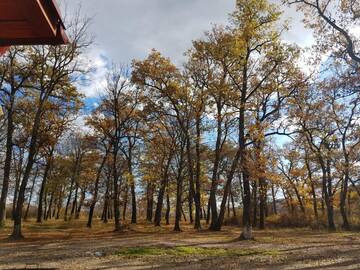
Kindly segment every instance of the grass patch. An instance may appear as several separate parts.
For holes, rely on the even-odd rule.
[[[181,246],[176,247],[134,247],[122,248],[115,253],[119,256],[130,257],[135,257],[158,256],[174,256],[178,257],[187,256],[206,256],[223,257],[244,256],[259,255],[272,256],[276,256],[280,254],[279,250],[271,249],[273,250],[255,249],[226,248],[211,248],[197,247]]]

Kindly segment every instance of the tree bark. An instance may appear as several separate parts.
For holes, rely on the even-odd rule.
[[[38,176],[38,169],[37,167],[36,172],[33,179],[30,191],[28,203],[25,213],[24,218],[25,222],[27,219],[29,210],[31,203],[33,192],[37,176]]]
[[[92,222],[98,195],[100,179],[101,179],[101,174],[104,167],[109,153],[108,149],[106,149],[106,152],[99,167],[97,171],[94,188],[93,198],[92,199],[89,211],[87,226],[89,228],[93,227],[92,226]]]
[[[5,223],[6,215],[6,202],[8,193],[10,177],[13,146],[13,134],[14,130],[13,115],[15,99],[15,93],[13,88],[10,97],[10,102],[9,107],[7,111],[7,121],[6,144],[6,150],[4,167],[2,187],[0,199],[0,228],[4,227]]]
[[[154,188],[152,183],[148,182],[147,187],[147,207],[146,218],[148,222],[152,222],[153,214],[153,202],[154,204],[153,196],[153,192]]]
[[[78,206],[76,210],[75,219],[79,219],[80,218],[81,210],[82,207],[84,203],[86,190],[84,186],[81,190],[81,194],[80,199]]]
[[[165,167],[162,176],[161,183],[158,196],[155,214],[154,223],[155,226],[160,226],[161,222],[161,218],[163,205],[163,201],[166,187],[168,182],[168,173],[170,165],[172,158],[173,157],[169,156]]]
[[[78,198],[77,200],[78,196],[79,184],[77,183],[76,182],[75,193],[73,201],[71,210],[70,215],[70,219],[72,219],[76,211]]]
[[[16,207],[14,215],[14,224],[13,231],[11,237],[14,239],[19,239],[23,237],[21,230],[21,226],[23,206],[25,197],[25,193],[29,177],[35,161],[35,157],[37,152],[37,146],[38,136],[40,125],[42,114],[44,99],[40,98],[39,105],[35,116],[31,134],[31,137],[29,147],[27,162],[23,176],[20,186]]]
[[[258,186],[257,188],[257,183],[255,180],[252,185],[253,201],[253,213],[252,226],[255,227],[257,226],[257,215],[258,197],[257,192]]]
[[[41,189],[40,189],[37,214],[37,218],[36,222],[39,223],[43,222],[42,221],[43,211],[43,199],[45,191],[48,176],[51,166],[52,159],[53,149],[51,149],[49,157],[47,159],[44,171],[43,179],[41,185]]]
[[[324,196],[325,203],[327,210],[328,226],[329,230],[333,231],[337,230],[334,222],[334,214],[332,198],[332,181],[330,173],[330,164],[328,160],[327,159],[326,165],[323,159],[319,155],[319,161],[322,171],[322,188]]]
[[[167,205],[165,219],[166,221],[166,225],[170,225],[170,200],[168,192],[167,193],[166,199]]]
[[[267,187],[266,180],[262,178],[260,178],[259,181],[259,195],[260,199],[259,210],[259,229],[263,230],[264,228],[265,230],[265,218],[267,202]]]
[[[178,168],[176,182],[177,185],[176,198],[175,221],[174,230],[180,232],[181,230],[180,224],[182,211],[182,202],[183,182],[183,146],[181,146],[179,157]]]
[[[276,200],[275,189],[274,191],[274,186],[272,183],[271,187],[272,199],[273,208],[273,212],[276,216],[277,214]]]

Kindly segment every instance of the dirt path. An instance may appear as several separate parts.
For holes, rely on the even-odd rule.
[[[73,224],[27,225],[25,230],[26,239],[19,242],[9,242],[6,238],[10,230],[0,231],[0,269],[113,269],[263,269],[360,269],[360,233],[331,233],[306,230],[278,230],[256,231],[255,235],[256,241],[243,242],[235,241],[241,231],[237,228],[227,227],[221,232],[211,232],[207,231],[195,232],[188,225],[183,233],[172,233],[171,227],[159,228],[154,228],[150,225],[131,227],[126,233],[113,233],[111,226],[99,227],[90,230],[85,228],[80,224]],[[179,246],[189,248],[201,249],[213,251],[236,251],[236,254],[204,255],[200,252],[177,255],[167,255],[159,254],[155,255],[141,254],[126,255],[118,254],[118,251],[133,247],[154,248],[165,251]]]

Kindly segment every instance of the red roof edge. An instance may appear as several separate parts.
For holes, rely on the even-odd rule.
[[[56,20],[57,28],[56,38],[59,43],[60,41],[60,44],[67,44],[69,43],[69,39],[67,36],[65,31],[66,29],[65,25],[62,19],[60,10],[55,0],[42,0],[42,3],[47,9],[50,13],[49,16]]]

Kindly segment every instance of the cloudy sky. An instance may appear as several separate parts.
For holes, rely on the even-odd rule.
[[[236,0],[100,0],[67,0],[67,10],[74,11],[81,5],[81,13],[85,16],[92,18],[91,33],[95,35],[95,44],[89,52],[87,57],[90,65],[94,67],[94,71],[89,77],[90,83],[82,90],[88,97],[94,97],[101,91],[105,78],[106,70],[112,62],[115,63],[130,64],[132,59],[143,59],[153,47],[164,55],[171,58],[174,63],[180,65],[184,59],[183,53],[191,46],[191,41],[202,36],[204,31],[209,30],[213,24],[228,24],[228,14],[234,10]],[[311,32],[305,30],[301,22],[301,15],[294,9],[285,8],[285,17],[291,20],[291,30],[284,35],[284,39],[290,42],[295,42],[303,46],[311,44]],[[273,0],[279,4],[282,0]]]

